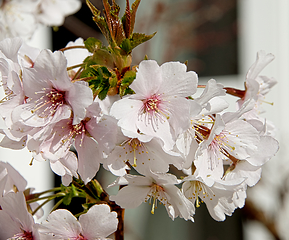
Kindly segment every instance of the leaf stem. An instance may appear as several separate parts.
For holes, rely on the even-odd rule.
[[[75,79],[70,82],[74,83],[72,82],[83,81],[87,81],[93,79],[95,79],[95,76],[91,76],[93,77],[87,77],[83,78]]]
[[[40,200],[48,199],[49,201],[54,199],[55,198],[63,196],[65,196],[65,193],[59,192],[61,193],[58,193],[56,194],[43,197],[30,199],[25,201],[27,202],[26,203],[30,204],[31,203],[36,202]]]
[[[83,65],[83,63],[75,65],[68,67],[67,66],[67,71],[71,70],[78,67],[82,67]]]
[[[64,198],[63,198],[59,200],[54,206],[50,212],[52,212],[57,209],[62,202],[63,202]]]
[[[33,215],[41,208],[52,199],[48,199],[45,201],[36,208],[31,214]]]
[[[78,48],[82,48],[86,49],[86,47],[81,45],[77,45],[79,46],[71,46],[60,49],[59,50],[59,51],[63,51],[61,52],[68,50]]]

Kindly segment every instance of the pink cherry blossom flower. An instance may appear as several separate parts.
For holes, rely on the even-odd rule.
[[[87,213],[81,215],[78,220],[68,210],[62,209],[56,210],[51,213],[48,217],[46,222],[42,223],[39,227],[39,232],[41,239],[45,240],[45,239],[49,240],[53,239],[64,240],[84,240],[107,239],[106,237],[116,231],[118,223],[117,215],[116,212],[111,212],[110,207],[104,203],[99,205],[95,205],[90,208]]]
[[[225,94],[225,90],[223,89],[223,85],[218,83],[214,79],[210,79],[201,96],[191,101],[191,108],[189,122],[189,127],[187,130],[180,134],[176,142],[176,146],[178,151],[182,154],[185,160],[183,166],[184,170],[190,168],[196,152],[199,146],[199,142],[197,140],[196,129],[202,130],[203,126],[210,126],[213,122],[210,116],[211,115],[218,113],[227,108],[228,104],[218,96],[222,96]]]
[[[21,111],[21,117],[26,125],[35,127],[47,125],[49,123],[54,123],[62,119],[69,118],[71,114],[71,108],[73,111],[73,124],[78,124],[85,116],[87,107],[91,104],[93,99],[92,92],[86,83],[82,82],[76,82],[72,83],[66,71],[67,63],[66,59],[62,52],[52,52],[48,50],[43,50],[36,59],[33,68],[24,69],[23,74],[23,85],[25,94],[27,97],[27,103],[18,107],[16,111]]]
[[[135,80],[130,86],[135,93],[114,103],[111,109],[111,114],[119,120],[118,124],[123,129],[148,135],[160,138],[164,143],[164,149],[170,150],[174,146],[176,138],[183,130],[188,128],[190,108],[190,100],[185,98],[190,96],[196,92],[197,82],[197,77],[196,73],[191,71],[186,72],[186,65],[178,62],[169,62],[159,66],[154,60],[147,60],[140,63]]]
[[[2,210],[0,210],[0,239],[17,239],[38,240],[39,238],[37,229],[37,225],[34,222],[32,215],[28,212],[25,199],[23,192],[16,192],[18,193],[11,192],[6,195],[2,198],[0,198],[0,205]]]
[[[95,175],[98,172],[100,164],[104,154],[108,154],[111,150],[111,146],[115,146],[114,142],[117,126],[116,121],[113,117],[104,115],[100,118],[99,114],[100,110],[98,103],[94,103],[88,107],[86,116],[80,123],[73,125],[73,119],[64,119],[57,122],[46,137],[40,141],[34,139],[28,140],[28,150],[36,152],[35,158],[40,160],[45,159],[50,160],[55,173],[67,177],[75,176],[75,163],[74,156],[67,156],[70,152],[70,148],[73,144],[78,154],[78,172],[85,183],[89,182]],[[69,158],[72,161],[69,165]],[[68,181],[63,184],[67,185]]]
[[[41,50],[27,46],[20,38],[14,38],[12,39],[6,39],[0,42],[0,70],[2,77],[2,84],[5,92],[5,96],[2,100],[0,106],[0,112],[6,126],[3,131],[6,136],[2,139],[1,144],[2,147],[8,147],[14,149],[20,149],[25,147],[28,132],[37,131],[33,127],[24,125],[20,118],[18,116],[18,112],[12,111],[18,106],[26,102],[25,93],[24,95],[22,73],[24,68],[34,67],[34,62]]]

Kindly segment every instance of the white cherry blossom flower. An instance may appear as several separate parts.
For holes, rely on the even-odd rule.
[[[201,202],[205,202],[205,203],[210,214],[215,220],[220,221],[224,221],[226,215],[231,216],[236,207],[233,201],[233,194],[240,188],[241,184],[244,180],[243,178],[240,178],[229,181],[219,180],[214,180],[211,178],[202,179],[201,177],[196,177],[195,175],[191,175],[184,178],[183,181],[182,190],[185,196],[191,201],[196,204],[196,207],[200,207]]]
[[[52,0],[54,1],[48,0],[40,0],[38,5],[37,8],[36,16],[37,21],[45,25],[50,26],[59,26],[63,24],[66,16],[71,15],[77,12],[81,7],[81,1],[79,0]]]
[[[250,154],[258,149],[258,145],[260,141],[260,136],[258,131],[250,124],[245,121],[237,119],[225,123],[221,116],[217,114],[212,129],[203,127],[201,130],[197,130],[199,142],[201,140],[200,146],[196,154],[195,166],[204,171],[200,171],[202,177],[209,175],[216,179],[222,179],[224,172],[223,162],[229,159],[233,162],[240,160],[244,160],[248,158]]]
[[[179,216],[184,219],[194,221],[193,216],[195,212],[195,208],[193,204],[186,198],[180,190],[175,184],[179,184],[181,182],[174,175],[170,174],[160,173],[155,173],[151,172],[144,176],[126,175],[121,178],[127,181],[128,185],[120,189],[116,196],[111,196],[110,200],[114,201],[122,207],[125,208],[134,208],[139,206],[143,202],[147,202],[149,201],[152,206],[151,213],[154,214],[157,204],[157,200],[165,206],[169,216],[173,219]]]
[[[213,122],[210,116],[211,115],[218,113],[227,108],[228,104],[223,100],[219,96],[225,95],[225,91],[222,84],[218,84],[214,79],[210,79],[206,87],[200,97],[193,99],[191,105],[189,129],[180,134],[176,142],[177,149],[181,152],[185,160],[183,166],[184,169],[187,169],[191,167],[192,162],[195,158],[195,154],[199,146],[199,142],[197,140],[196,129],[199,129],[201,131],[205,130],[205,125],[210,127]]]
[[[78,11],[81,7],[81,1],[79,0],[12,0],[0,0],[0,31],[1,33],[0,40],[11,37],[21,37],[26,40],[30,39],[39,25],[54,26],[59,26],[63,24],[66,16],[73,14]]]
[[[270,134],[273,134],[275,127],[273,124],[266,120],[260,114],[264,112],[263,105],[267,103],[271,105],[273,104],[265,100],[265,96],[271,91],[272,87],[276,85],[277,81],[273,77],[269,77],[260,75],[261,71],[271,62],[275,59],[274,55],[270,53],[266,54],[265,51],[259,51],[257,54],[257,58],[254,64],[250,68],[246,76],[245,87],[245,91],[241,91],[240,97],[242,98],[238,100],[238,105],[240,109],[244,103],[245,104],[248,99],[253,99],[254,103],[253,108],[249,111],[243,114],[243,119],[257,119],[263,122],[263,125],[266,121],[268,125],[270,123]]]
[[[68,152],[64,157],[57,160],[50,160],[50,166],[53,172],[60,176],[61,176],[62,182],[63,185],[68,186],[72,181],[72,179],[73,177],[78,178],[77,170],[78,168],[78,160],[76,156],[73,152]]]
[[[18,191],[24,191],[27,185],[27,181],[20,175],[18,171],[13,168],[9,163],[0,161],[0,198],[3,194],[4,195],[15,190],[15,186],[16,187]]]
[[[48,217],[46,222],[42,223],[39,227],[39,233],[42,240],[53,240],[51,239],[66,240],[74,239],[89,240],[101,239],[103,240],[107,239],[106,237],[116,231],[118,223],[117,215],[116,212],[111,212],[110,207],[104,203],[99,205],[95,205],[90,208],[87,213],[81,215],[78,220],[69,211],[65,209],[61,209],[53,211]]]
[[[8,147],[14,149],[21,149],[25,146],[27,137],[26,136],[28,132],[37,130],[30,126],[25,126],[18,116],[18,112],[13,112],[14,109],[20,105],[26,102],[23,86],[23,79],[22,77],[23,69],[33,67],[36,58],[40,52],[38,48],[33,48],[27,45],[19,38],[13,38],[11,39],[6,39],[0,42],[0,70],[2,77],[2,84],[4,88],[5,96],[1,101],[0,108],[1,115],[5,122],[6,128],[2,129],[6,136],[2,139],[1,144],[2,147]]]
[[[34,14],[37,8],[37,1],[31,0],[3,0],[0,4],[0,31],[1,33],[0,40],[7,38],[14,37],[20,37],[28,39],[32,36],[34,32],[37,27],[37,22],[35,18]]]
[[[144,174],[150,171],[163,173],[169,171],[169,164],[172,164],[180,170],[182,165],[183,160],[180,155],[171,151],[165,152],[162,147],[162,142],[158,139],[151,136],[142,135],[136,134],[132,132],[124,131],[126,136],[119,134],[120,136],[115,147],[104,162],[105,166],[114,174],[118,176],[122,176],[126,174],[126,170],[129,169],[128,164],[136,169],[140,174]]]

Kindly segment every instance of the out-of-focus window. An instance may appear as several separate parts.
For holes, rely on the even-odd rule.
[[[238,45],[237,8],[237,0],[232,0],[228,1],[222,0],[159,0],[155,1],[151,0],[141,1],[138,13],[135,28],[137,32],[142,32],[148,34],[157,32],[154,38],[138,48],[135,52],[134,59],[136,63],[140,61],[146,53],[149,58],[157,60],[159,64],[169,61],[179,61],[183,62],[188,61],[188,69],[196,71],[199,76],[231,75],[238,74]]]

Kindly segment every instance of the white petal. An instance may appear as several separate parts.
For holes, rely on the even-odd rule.
[[[79,222],[77,220],[68,210],[64,209],[54,210],[48,217],[47,220],[48,221],[43,223],[39,230],[40,234],[49,235],[53,234],[56,236],[52,239],[67,239],[74,238],[78,237],[81,232],[81,226]]]
[[[95,205],[90,208],[87,213],[82,215],[79,217],[79,221],[81,225],[83,230],[82,232],[83,236],[87,238],[88,239],[93,239],[97,238],[106,237],[116,231],[118,223],[117,214],[116,212],[111,212],[109,206],[105,204],[100,204],[102,205]]]

